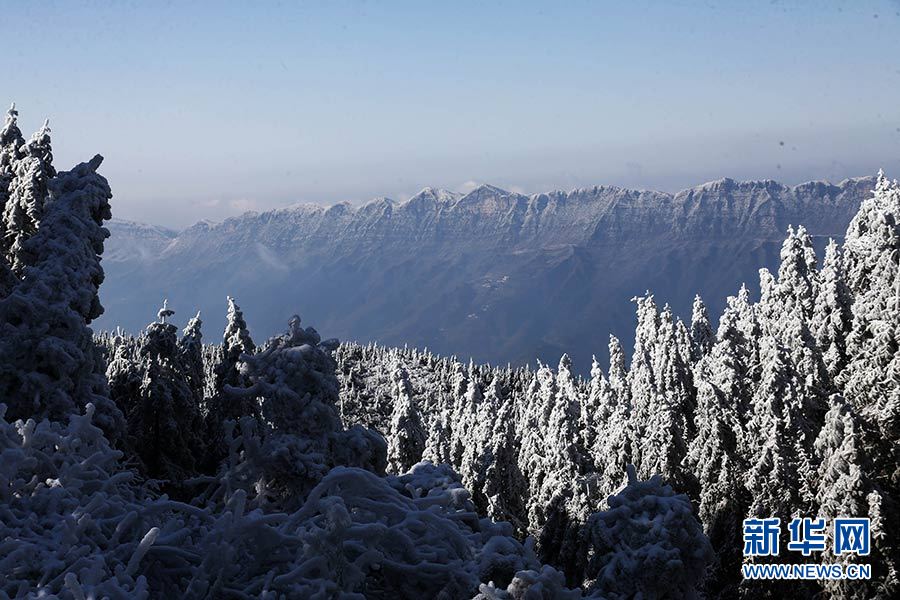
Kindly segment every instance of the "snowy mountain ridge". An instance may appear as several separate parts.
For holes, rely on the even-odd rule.
[[[603,352],[593,340],[593,331],[614,331],[628,346],[633,311],[628,299],[650,289],[681,315],[689,310],[694,293],[699,291],[715,312],[742,282],[755,283],[759,266],[774,266],[786,227],[802,223],[822,247],[829,236],[840,238],[863,198],[869,196],[875,178],[863,177],[834,184],[816,181],[790,187],[773,181],[739,182],[725,178],[672,194],[607,186],[524,195],[483,184],[465,195],[427,187],[403,204],[383,197],[358,207],[343,203],[327,207],[306,204],[259,213],[251,212],[216,223],[199,223],[176,234],[113,220],[104,263],[108,275],[102,293],[107,311],[98,326],[140,330],[165,296],[186,313],[200,308],[213,329],[219,329],[226,294],[231,293],[248,308],[255,334],[272,334],[291,313],[301,311],[341,338],[401,345],[405,343],[489,362],[555,362],[563,351],[569,351],[583,369],[593,352]],[[323,286],[334,292],[327,302],[309,291]]]
[[[529,213],[538,214],[571,204],[570,210],[577,210],[579,203],[591,207],[591,213],[598,217],[618,204],[637,204],[639,200],[657,199],[661,209],[669,206],[687,208],[691,200],[702,194],[736,195],[740,197],[755,197],[760,194],[770,194],[773,201],[790,205],[790,197],[800,201],[814,197],[833,200],[842,195],[871,187],[874,177],[861,177],[845,179],[836,184],[822,180],[811,181],[792,186],[785,185],[771,179],[740,181],[724,177],[673,194],[654,190],[625,188],[612,185],[599,185],[577,188],[566,191],[560,189],[528,195],[510,191],[488,184],[481,184],[467,193],[455,192],[440,188],[426,187],[405,201],[400,202],[388,197],[379,197],[357,206],[345,201],[328,206],[312,203],[300,203],[263,212],[250,211],[220,222],[203,220],[180,232],[167,228],[114,218],[109,225],[111,229],[121,233],[130,228],[157,230],[163,237],[176,237],[196,229],[211,230],[228,230],[233,223],[251,222],[255,220],[266,223],[278,217],[287,218],[302,216],[332,220],[382,214],[389,206],[392,216],[416,215],[429,210],[447,217],[455,213],[467,210],[476,210],[481,213],[490,212],[490,208],[502,208],[512,212],[523,210]]]

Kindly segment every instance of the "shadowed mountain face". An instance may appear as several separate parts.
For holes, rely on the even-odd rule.
[[[201,223],[181,232],[114,220],[103,263],[107,277],[100,294],[107,313],[95,323],[95,330],[120,326],[135,332],[152,320],[162,298],[167,297],[181,321],[202,309],[206,341],[218,341],[225,322],[226,295],[233,295],[243,308],[257,343],[282,328],[295,312],[330,337],[395,345],[407,344],[492,363],[554,362],[567,351],[581,372],[588,370],[591,355],[605,356],[609,332],[630,346],[634,323],[632,297],[650,289],[660,304],[668,302],[676,313],[688,319],[694,294],[701,293],[714,320],[743,281],[755,286],[759,266],[777,269],[779,248],[789,224],[804,224],[822,248],[829,237],[841,238],[851,218],[874,185],[874,178],[859,178],[834,185],[817,181],[790,188],[772,181],[740,182],[725,179],[673,194],[604,187],[526,196],[483,185],[464,196],[428,188],[402,205],[383,198],[355,209],[345,203],[330,207],[302,206],[229,219],[219,224]]]

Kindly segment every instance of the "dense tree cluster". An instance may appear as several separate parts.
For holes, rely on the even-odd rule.
[[[583,553],[602,508],[623,483],[626,464],[634,464],[638,478],[657,477],[688,496],[716,553],[702,590],[710,597],[759,596],[761,588],[741,584],[741,522],[749,516],[780,517],[785,523],[795,516],[870,517],[874,525],[872,583],[825,582],[825,591],[860,597],[889,597],[900,592],[898,546],[889,536],[899,525],[897,500],[900,496],[900,234],[900,185],[879,174],[873,197],[864,202],[842,245],[830,241],[820,268],[812,241],[803,227],[789,228],[777,274],[760,271],[760,299],[754,303],[746,286],[729,299],[715,331],[701,298],[695,298],[691,323],[684,323],[650,294],[635,299],[637,322],[634,351],[629,368],[618,340],[610,338],[608,375],[594,362],[589,380],[574,377],[568,356],[563,356],[556,371],[540,363],[536,369],[465,364],[424,351],[345,344],[336,353],[342,385],[341,413],[346,423],[362,423],[383,432],[389,440],[426,439],[421,454],[405,457],[404,465],[421,458],[448,462],[460,475],[479,511],[514,524],[520,533],[534,535],[540,559],[565,571],[568,586],[586,585],[601,571]],[[402,390],[391,379],[396,372],[404,372]],[[409,417],[399,426],[396,410]],[[420,432],[410,431],[411,423],[420,423]]]
[[[900,382],[900,268],[900,185],[883,178],[852,224],[842,248],[831,243],[821,269],[804,228],[789,230],[778,275],[761,272],[761,299],[753,303],[746,287],[729,301],[715,331],[701,299],[696,298],[689,326],[649,294],[637,299],[637,341],[629,366],[619,341],[611,337],[608,372],[595,361],[588,381],[577,376],[567,355],[554,368],[498,368],[437,357],[427,351],[341,344],[292,318],[285,333],[256,346],[236,300],[226,299],[228,322],[220,344],[205,344],[199,313],[180,332],[167,301],[141,334],[93,333],[89,325],[102,311],[98,294],[111,191],[95,159],[60,174],[54,171],[47,124],[28,143],[22,139],[12,107],[0,132],[0,196],[3,213],[0,281],[0,598],[550,598],[754,597],[782,592],[774,586],[746,586],[739,580],[741,520],[746,516],[869,516],[873,522],[872,583],[829,582],[824,590],[838,596],[889,597],[897,593],[897,548],[887,534],[897,525]]]

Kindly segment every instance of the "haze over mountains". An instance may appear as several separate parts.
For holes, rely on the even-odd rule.
[[[874,176],[834,183],[812,182],[790,187],[771,181],[738,182],[725,178],[673,194],[602,187],[527,196],[484,185],[465,195],[427,188],[403,204],[380,198],[356,209],[347,203],[328,207],[304,205],[262,213],[250,213],[216,224],[203,221],[181,232],[127,221],[112,221],[103,264],[107,276],[100,295],[107,312],[93,325],[95,330],[120,326],[135,333],[153,320],[161,299],[167,296],[180,324],[202,309],[206,341],[217,341],[224,325],[227,293],[237,298],[258,341],[280,330],[295,312],[330,337],[395,345],[407,344],[489,363],[555,362],[567,351],[580,372],[589,369],[591,354],[603,357],[610,332],[630,347],[634,326],[634,308],[629,299],[649,288],[661,305],[668,302],[676,313],[689,318],[694,293],[700,292],[714,316],[720,313],[727,295],[735,294],[743,281],[755,289],[759,266],[777,268],[779,250],[789,224],[806,226],[820,249],[830,236],[840,239],[862,199],[871,195]]]

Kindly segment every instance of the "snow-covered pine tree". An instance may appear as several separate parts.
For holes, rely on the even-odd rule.
[[[633,598],[698,598],[707,567],[713,561],[713,550],[693,512],[687,496],[676,493],[657,476],[639,482],[633,466],[628,466],[628,485],[617,494],[608,498],[608,509],[592,516],[588,523],[586,551],[590,553],[587,560],[588,592],[590,596],[614,600]]]
[[[635,342],[631,366],[627,377],[632,408],[629,435],[633,462],[641,473],[643,468],[644,436],[650,421],[650,415],[656,412],[663,403],[659,396],[657,388],[657,375],[654,368],[654,359],[657,353],[656,348],[659,338],[659,314],[652,294],[633,299],[637,306],[637,325],[635,331]]]
[[[4,250],[0,252],[0,298],[6,295],[13,286],[16,280],[8,263],[4,241],[6,237],[5,221],[2,217],[9,197],[11,185],[15,175],[16,164],[22,156],[22,148],[25,142],[17,125],[17,113],[14,102],[6,114],[3,127],[0,131],[0,249]]]
[[[236,367],[242,354],[251,354],[257,349],[251,338],[241,310],[232,297],[227,296],[227,320],[222,342],[223,354],[221,361],[216,368],[215,388],[218,392],[223,389],[225,385],[240,385],[240,376]]]
[[[813,313],[811,329],[818,347],[823,353],[823,360],[830,376],[834,379],[841,372],[847,361],[846,341],[852,326],[852,311],[853,297],[845,279],[842,255],[837,243],[832,239],[828,243],[820,276],[820,282]]]
[[[545,560],[566,566],[567,574],[570,578],[578,574],[568,567],[574,559],[577,534],[588,514],[580,515],[581,503],[576,496],[578,491],[576,483],[583,473],[585,463],[584,452],[578,445],[577,427],[580,411],[580,395],[573,376],[571,359],[565,353],[560,360],[554,384],[542,387],[542,393],[552,393],[550,408],[545,427],[540,486],[532,500],[531,521],[535,531],[539,531],[538,539],[540,555]]]
[[[388,444],[388,469],[394,473],[404,473],[421,460],[425,445],[425,435],[418,411],[413,399],[412,388],[408,373],[398,364],[394,372],[393,377],[396,393],[391,421],[390,433],[387,440]]]
[[[650,295],[638,301],[638,328],[636,335],[635,355],[630,376],[632,405],[632,431],[631,448],[639,473],[648,476],[660,474],[668,481],[681,485],[686,482],[681,469],[681,464],[686,452],[686,440],[691,434],[691,422],[694,400],[694,392],[688,353],[690,348],[678,334],[678,327],[668,306],[659,314]]]
[[[200,407],[182,367],[176,327],[166,320],[174,314],[165,301],[163,307],[158,313],[158,320],[148,325],[138,342],[137,357],[139,362],[131,369],[110,365],[109,373],[115,400],[126,417],[130,444],[150,477],[171,481],[176,487],[180,482],[197,471],[199,458],[205,453]],[[135,391],[133,382],[140,376],[140,384]],[[167,489],[171,492],[176,490],[170,485]]]
[[[900,480],[896,467],[900,452],[900,399],[897,391],[900,384],[900,263],[900,182],[887,180],[883,172],[879,172],[873,196],[863,202],[858,213],[851,222],[845,239],[843,256],[847,283],[854,296],[852,311],[852,328],[847,338],[847,365],[838,376],[838,387],[864,421],[871,424],[862,431],[867,456],[878,463],[873,473],[891,498],[900,496]]]
[[[110,234],[101,224],[111,217],[109,201],[111,194],[107,181],[96,172],[103,159],[99,156],[59,175],[50,182],[50,200],[39,231],[24,244],[23,253],[26,275],[0,303],[0,396],[9,403],[8,418],[50,418],[63,421],[90,402],[96,407],[94,419],[113,440],[124,430],[121,412],[109,398],[103,368],[88,324],[103,312],[97,292],[104,276],[100,261],[104,239]]]
[[[610,334],[609,339],[608,348],[610,360],[609,373],[609,382],[617,397],[621,401],[626,401],[630,402],[630,395],[628,390],[627,373],[625,365],[625,354],[618,338]]]
[[[694,299],[692,309],[691,326],[690,330],[692,349],[692,358],[695,363],[708,354],[715,342],[715,335],[711,326],[707,309],[699,293]]]
[[[467,440],[467,427],[469,420],[469,413],[466,409],[467,405],[480,403],[481,390],[477,383],[471,380],[472,373],[467,373],[463,366],[458,362],[454,363],[450,395],[451,407],[450,434],[450,450],[451,464],[455,466],[461,465]]]
[[[741,481],[748,467],[739,450],[741,426],[735,397],[743,393],[744,383],[737,374],[735,366],[739,356],[731,338],[726,334],[713,348],[710,354],[697,365],[695,375],[699,387],[695,415],[696,434],[690,441],[684,464],[685,470],[693,476],[691,488],[697,491],[699,499],[698,516],[716,552],[716,557],[706,585],[707,590],[723,598],[733,595],[739,582],[740,566],[742,560],[740,535],[741,523],[747,509],[747,494]],[[724,316],[723,321],[727,333],[733,333]]]
[[[814,444],[818,461],[816,503],[818,507],[818,514],[830,523],[837,517],[871,518],[872,552],[864,561],[873,564],[873,579],[869,581],[823,581],[823,587],[836,597],[858,599],[896,596],[900,589],[900,566],[897,562],[898,545],[891,535],[891,521],[896,522],[897,505],[886,498],[869,473],[872,465],[864,453],[861,435],[865,425],[853,408],[842,396],[836,394],[831,399],[831,406],[826,416],[825,423]],[[829,551],[823,554],[823,560],[849,563],[859,559],[847,555],[836,557]],[[829,530],[828,547],[833,545],[833,530]]]
[[[3,169],[4,174],[8,174],[11,177],[14,171],[14,163],[22,157],[22,151],[25,141],[17,123],[18,115],[18,111],[14,102],[7,111],[4,118],[4,124],[0,132],[0,165]]]
[[[224,456],[226,452],[223,425],[226,420],[237,420],[244,416],[259,416],[259,407],[255,399],[244,395],[226,393],[227,386],[240,387],[245,383],[244,378],[239,369],[239,363],[243,356],[252,354],[256,348],[250,336],[241,310],[232,297],[227,296],[228,305],[227,320],[221,348],[218,354],[218,362],[213,368],[213,383],[211,387],[212,394],[209,398],[205,424],[206,434],[210,439],[210,454],[206,459],[206,464],[217,464]]]
[[[299,315],[291,318],[287,334],[270,338],[258,353],[241,355],[242,386],[224,385],[223,394],[236,399],[230,406],[259,406],[258,417],[245,416],[239,420],[244,447],[241,460],[247,467],[239,469],[241,483],[264,498],[275,498],[291,507],[303,502],[308,492],[335,466],[361,467],[380,474],[385,470],[387,449],[383,436],[358,425],[344,431],[337,409],[339,385],[335,372],[336,365],[331,354],[339,343],[333,339],[323,341],[313,327],[302,328]]]
[[[749,381],[760,382],[763,361],[762,350],[763,328],[762,323],[761,308],[750,301],[750,292],[746,285],[742,284],[737,296],[727,298],[727,305],[735,314],[735,326],[742,335],[745,343],[747,354],[747,376]]]
[[[519,534],[527,534],[527,516],[525,508],[525,496],[527,492],[527,485],[519,468],[516,455],[518,448],[512,402],[505,401],[500,403],[495,414],[490,420],[490,434],[485,451],[487,457],[483,493],[487,501],[486,514],[493,519],[511,522],[516,528]]]
[[[778,517],[785,520],[808,509],[811,501],[804,493],[812,475],[810,460],[806,450],[810,436],[814,434],[803,415],[802,387],[788,351],[774,338],[767,338],[764,342],[764,353],[767,357],[762,378],[753,400],[753,414],[747,428],[748,444],[753,450],[747,484],[752,500],[747,517]]]
[[[483,398],[479,399],[471,416],[472,420],[467,427],[469,441],[464,448],[462,460],[459,470],[465,487],[472,492],[475,505],[482,512],[487,511],[488,499],[485,490],[487,483],[488,471],[495,458],[491,453],[490,445],[497,425],[495,421],[497,413],[504,401],[498,375],[496,373],[491,376],[491,381],[486,388]]]
[[[776,289],[777,300],[780,310],[789,313],[796,312],[806,323],[811,319],[818,288],[818,276],[816,256],[810,236],[804,227],[800,226],[795,230],[789,226],[788,236],[783,244],[780,255],[781,261]]]
[[[196,407],[206,411],[204,404],[205,386],[205,372],[204,368],[202,334],[202,322],[199,311],[195,316],[189,320],[178,342],[178,359],[177,363],[193,395]]]
[[[9,189],[9,195],[3,211],[4,232],[3,247],[6,253],[6,260],[15,273],[22,277],[26,263],[27,252],[24,248],[25,241],[34,235],[42,221],[49,193],[48,182],[57,175],[52,163],[52,153],[49,124],[46,120],[43,125],[24,146],[24,154],[15,164],[15,174]]]
[[[550,462],[547,466],[550,470],[566,472],[573,475],[582,472],[585,460],[585,453],[578,443],[578,425],[582,406],[581,394],[572,372],[572,362],[567,354],[563,354],[558,365],[555,388],[556,392],[547,423],[547,457]]]
[[[592,464],[593,469],[597,468],[593,452],[600,431],[608,420],[615,403],[609,401],[612,394],[611,388],[596,357],[593,356],[588,390],[581,404],[577,433],[579,445],[583,452],[586,462]]]
[[[844,261],[847,284],[855,296],[854,318],[877,318],[884,309],[891,307],[896,293],[894,288],[897,257],[892,255],[898,248],[897,215],[900,210],[900,182],[888,180],[883,171],[879,171],[872,197],[864,201],[848,227],[843,247]]]

